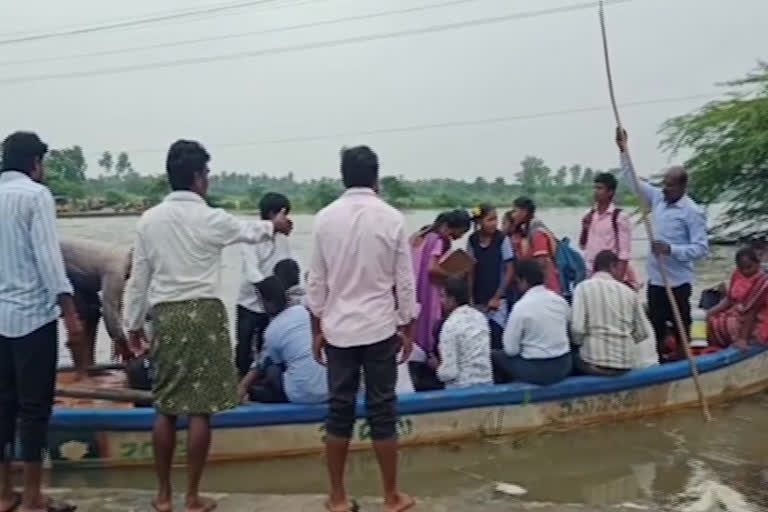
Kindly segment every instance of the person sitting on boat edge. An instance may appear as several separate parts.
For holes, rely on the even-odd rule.
[[[288,303],[288,307],[299,305],[305,306],[306,298],[306,289],[301,285],[300,278],[300,269],[298,263],[292,259],[285,259],[277,263],[274,268],[274,274],[280,281],[286,290],[286,294]]]
[[[310,404],[326,402],[329,397],[326,368],[314,360],[312,352],[312,339],[311,320],[308,310],[301,304],[289,305],[285,287],[278,277],[272,275],[256,285],[266,312],[270,315],[271,319],[264,333],[264,344],[260,361],[254,362],[252,368],[239,384],[239,395],[241,399],[248,397],[254,402],[271,403],[290,403]]]
[[[708,341],[711,346],[727,347],[732,344],[745,349],[749,341],[755,340],[761,343],[768,343],[768,273],[762,270],[757,251],[751,247],[746,247],[737,251],[735,259],[737,268],[732,274],[726,295],[719,304],[707,312],[707,333]]]
[[[503,332],[508,314],[508,307],[506,303],[506,295],[514,279],[514,253],[510,239],[498,229],[498,217],[496,208],[486,203],[475,208],[472,212],[475,230],[467,241],[467,253],[475,259],[475,263],[469,275],[470,303],[485,313],[488,319],[491,333],[491,345],[493,349],[501,349]]]
[[[467,387],[475,385],[493,384],[493,376],[490,355],[490,331],[488,319],[481,312],[469,305],[469,288],[466,280],[447,279],[441,291],[442,306],[446,318],[442,325],[439,337],[440,360],[436,370],[437,376],[445,385],[446,389]]]
[[[284,234],[277,233],[272,239],[256,244],[242,244],[241,249],[243,278],[240,287],[237,306],[236,325],[237,340],[235,350],[235,362],[241,379],[248,372],[255,355],[260,352],[263,344],[263,333],[269,321],[254,285],[269,276],[273,275],[275,265],[281,260],[294,258],[289,239],[290,233]],[[269,192],[260,199],[259,206],[261,220],[268,221],[283,211],[287,216],[291,211],[291,204],[288,198],[282,194]]]
[[[561,381],[571,373],[572,363],[568,333],[570,317],[570,308],[564,298],[546,287],[544,272],[539,262],[532,260],[521,260],[516,266],[517,279],[519,289],[523,294],[511,311],[503,339],[504,350],[492,351],[492,358],[495,382],[500,383],[519,381],[541,385],[548,385]]]
[[[616,254],[609,250],[603,250],[595,256],[592,277],[577,285],[574,292],[571,329],[574,344],[580,346],[579,352],[574,353],[574,364],[578,373],[601,376],[619,376],[632,369],[634,365],[635,345],[644,341],[649,335],[646,326],[645,312],[638,294],[623,282],[626,275],[626,267]]]

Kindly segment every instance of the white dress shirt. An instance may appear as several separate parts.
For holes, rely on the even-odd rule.
[[[60,294],[72,294],[72,288],[67,278],[57,234],[55,204],[50,191],[45,187],[33,181],[24,173],[9,170],[0,173],[0,336],[11,338],[23,337],[57,319],[59,315],[58,298]]]
[[[596,272],[593,277],[580,283],[574,291],[573,304],[572,330],[575,343],[581,345],[580,356],[585,362],[602,367],[616,369],[631,369],[634,365],[635,344],[642,342],[649,334],[646,329],[645,313],[638,293],[605,272]]]
[[[309,274],[307,304],[314,315],[321,319],[323,332],[329,344],[341,348],[374,344],[394,336],[398,325],[409,324],[418,315],[410,248],[403,215],[378,197],[373,190],[366,188],[352,188],[316,215],[313,233],[313,255]],[[394,289],[397,295],[398,308],[396,311]]]
[[[525,359],[548,359],[562,356],[570,351],[570,345],[568,335],[568,327],[570,315],[570,309],[566,301],[559,295],[549,290],[543,284],[531,288],[520,298],[511,311],[503,337],[504,351],[510,356],[520,356]]]
[[[163,202],[144,213],[138,224],[133,256],[132,274],[126,289],[124,315],[127,331],[142,329],[148,309],[159,303],[175,302],[206,298],[218,298],[221,264],[221,254],[224,247],[239,243],[260,243],[273,237],[273,224],[268,221],[241,221],[223,210],[209,207],[201,196],[189,191],[176,191],[169,194]]]
[[[254,285],[273,275],[275,265],[284,259],[296,259],[291,249],[288,237],[278,232],[272,240],[257,244],[243,244],[241,252],[243,261],[243,273],[244,279],[239,290],[238,305],[257,313],[264,313],[264,308],[260,297]]]

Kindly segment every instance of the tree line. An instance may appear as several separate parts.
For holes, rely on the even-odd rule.
[[[731,89],[721,99],[709,102],[693,112],[670,119],[661,128],[661,148],[675,154],[683,151],[690,156],[684,163],[692,173],[691,195],[701,203],[725,202],[726,210],[716,230],[746,237],[768,236],[768,63],[760,62],[756,69],[743,78],[723,84]],[[384,176],[380,182],[380,192],[385,199],[400,208],[432,208],[437,209],[475,206],[483,202],[506,207],[519,195],[531,196],[540,206],[585,206],[591,203],[592,180],[599,170],[579,165],[550,167],[540,158],[528,156],[507,176],[490,180],[480,177],[470,181],[449,178],[427,179],[408,179],[402,176]],[[87,163],[81,146],[51,150],[46,159],[48,183],[55,195],[79,208],[141,209],[159,202],[168,190],[164,176],[136,172],[127,152],[104,152],[98,160],[100,175],[96,178],[86,177]],[[339,180],[330,178],[297,180],[292,173],[280,177],[242,172],[224,172],[211,176],[210,203],[224,208],[252,211],[257,208],[259,198],[268,191],[281,192],[290,197],[297,211],[316,211],[334,200],[343,190]],[[622,187],[618,201],[625,205],[633,203],[633,196]]]

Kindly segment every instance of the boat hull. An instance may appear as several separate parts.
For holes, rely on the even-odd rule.
[[[576,377],[554,386],[540,387],[516,384],[413,394],[401,398],[398,431],[403,445],[429,444],[541,430],[577,428],[584,425],[622,420],[668,412],[698,405],[696,390],[687,362],[680,362],[638,371],[614,378]],[[49,449],[53,466],[123,466],[151,464],[153,459],[151,439],[152,409],[95,410],[58,409],[54,411]],[[210,456],[213,461],[248,460],[316,453],[323,449],[325,406],[284,405],[248,405],[214,417],[214,433]],[[698,361],[704,393],[713,404],[768,389],[768,350],[754,347],[747,352],[729,349],[716,354],[700,357]],[[369,429],[361,405],[352,440],[352,449],[365,449],[370,446]],[[178,435],[177,459],[183,463],[186,449],[186,431]]]

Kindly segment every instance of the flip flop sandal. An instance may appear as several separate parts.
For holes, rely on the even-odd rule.
[[[13,495],[13,503],[10,507],[5,509],[1,511],[0,512],[13,512],[18,509],[22,502],[22,496],[20,493],[14,492]]]
[[[77,506],[69,503],[50,501],[45,509],[49,512],[74,512],[77,510]]]

